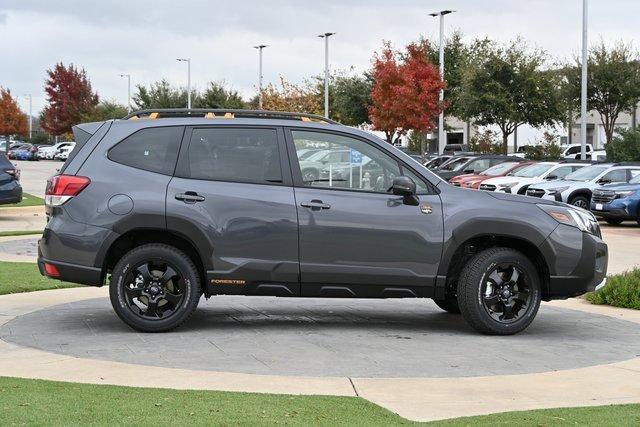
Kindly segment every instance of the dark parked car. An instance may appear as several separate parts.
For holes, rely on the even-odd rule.
[[[592,213],[556,202],[507,194],[466,190],[449,185],[401,151],[369,133],[313,115],[262,111],[198,110],[137,111],[122,119],[75,126],[76,146],[59,173],[48,181],[46,193],[47,224],[39,244],[38,267],[45,276],[98,287],[109,282],[111,304],[120,319],[140,331],[167,331],[187,322],[201,298],[224,294],[293,297],[395,298],[404,297],[432,298],[444,311],[461,314],[472,327],[487,334],[514,334],[526,328],[535,317],[541,301],[578,296],[604,284],[607,267],[607,247],[601,238],[598,224]],[[323,179],[308,180],[303,173],[297,147],[326,147],[329,153],[348,153],[352,179],[334,186]],[[369,162],[379,170],[375,186],[359,178]],[[323,168],[344,170],[344,156],[324,162]]]
[[[428,168],[433,170],[437,169],[454,156],[452,155],[441,155],[443,156],[438,156],[424,163],[424,166]]]
[[[22,199],[22,188],[19,181],[20,177],[20,170],[10,162],[5,154],[0,153],[0,204],[12,204],[19,203]]]
[[[479,155],[454,157],[453,159],[439,167],[435,172],[443,179],[447,181],[454,177],[465,174],[478,174],[493,166],[507,161],[514,162],[520,162],[525,161],[524,159],[512,156],[497,155],[489,154],[483,154]]]

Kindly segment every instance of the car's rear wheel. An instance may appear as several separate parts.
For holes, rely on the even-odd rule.
[[[587,197],[582,195],[572,197],[570,201],[569,199],[569,204],[570,204],[577,207],[588,210],[589,208],[590,201]]]
[[[494,335],[508,335],[517,333],[527,328],[536,316],[541,300],[541,289],[539,275],[534,265],[524,254],[509,248],[490,248],[479,253],[469,260],[463,269],[458,281],[457,299],[462,315],[471,326],[482,333]]]
[[[458,305],[457,297],[448,297],[444,299],[434,299],[435,304],[440,308],[445,311],[449,313],[456,314],[460,314],[460,309]]]
[[[164,332],[175,328],[187,321],[197,306],[201,293],[200,276],[192,260],[180,250],[166,244],[148,244],[137,247],[125,254],[114,267],[110,282],[110,299],[116,314],[126,323],[134,329],[145,332]]]
[[[605,220],[608,224],[613,225],[620,225],[623,221],[623,219],[617,218],[605,218]]]

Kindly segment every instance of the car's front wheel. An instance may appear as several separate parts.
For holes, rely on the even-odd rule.
[[[463,317],[471,326],[482,333],[494,335],[508,335],[517,333],[527,328],[536,316],[541,300],[541,288],[539,274],[532,262],[522,253],[510,248],[502,248],[498,247],[485,250],[477,254],[467,262],[458,280],[457,300]]]
[[[163,332],[176,328],[188,320],[197,306],[201,293],[200,276],[192,260],[180,250],[166,244],[146,244],[129,251],[117,263],[112,272],[110,283],[110,299],[116,314],[126,323],[134,329],[145,332]]]
[[[586,210],[590,210],[589,209],[590,200],[585,196],[579,195],[572,197],[570,201],[569,199],[569,204]]]

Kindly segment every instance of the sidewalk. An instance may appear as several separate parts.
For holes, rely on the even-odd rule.
[[[44,228],[46,224],[46,216],[44,206],[35,206],[31,207],[0,207],[0,232],[32,230],[35,232],[41,232]]]

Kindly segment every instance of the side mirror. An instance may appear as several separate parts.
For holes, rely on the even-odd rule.
[[[555,180],[559,178],[555,175],[549,175],[544,179],[549,180]]]
[[[466,174],[470,174],[475,173],[474,169],[465,169],[463,172]]]
[[[610,184],[611,182],[611,180],[607,179],[602,179],[598,181],[598,183],[603,185],[606,184]]]
[[[418,199],[415,194],[416,192],[416,185],[414,181],[410,178],[405,176],[398,176],[394,178],[392,184],[392,194],[403,197],[403,203],[409,205],[418,205],[419,203]]]

